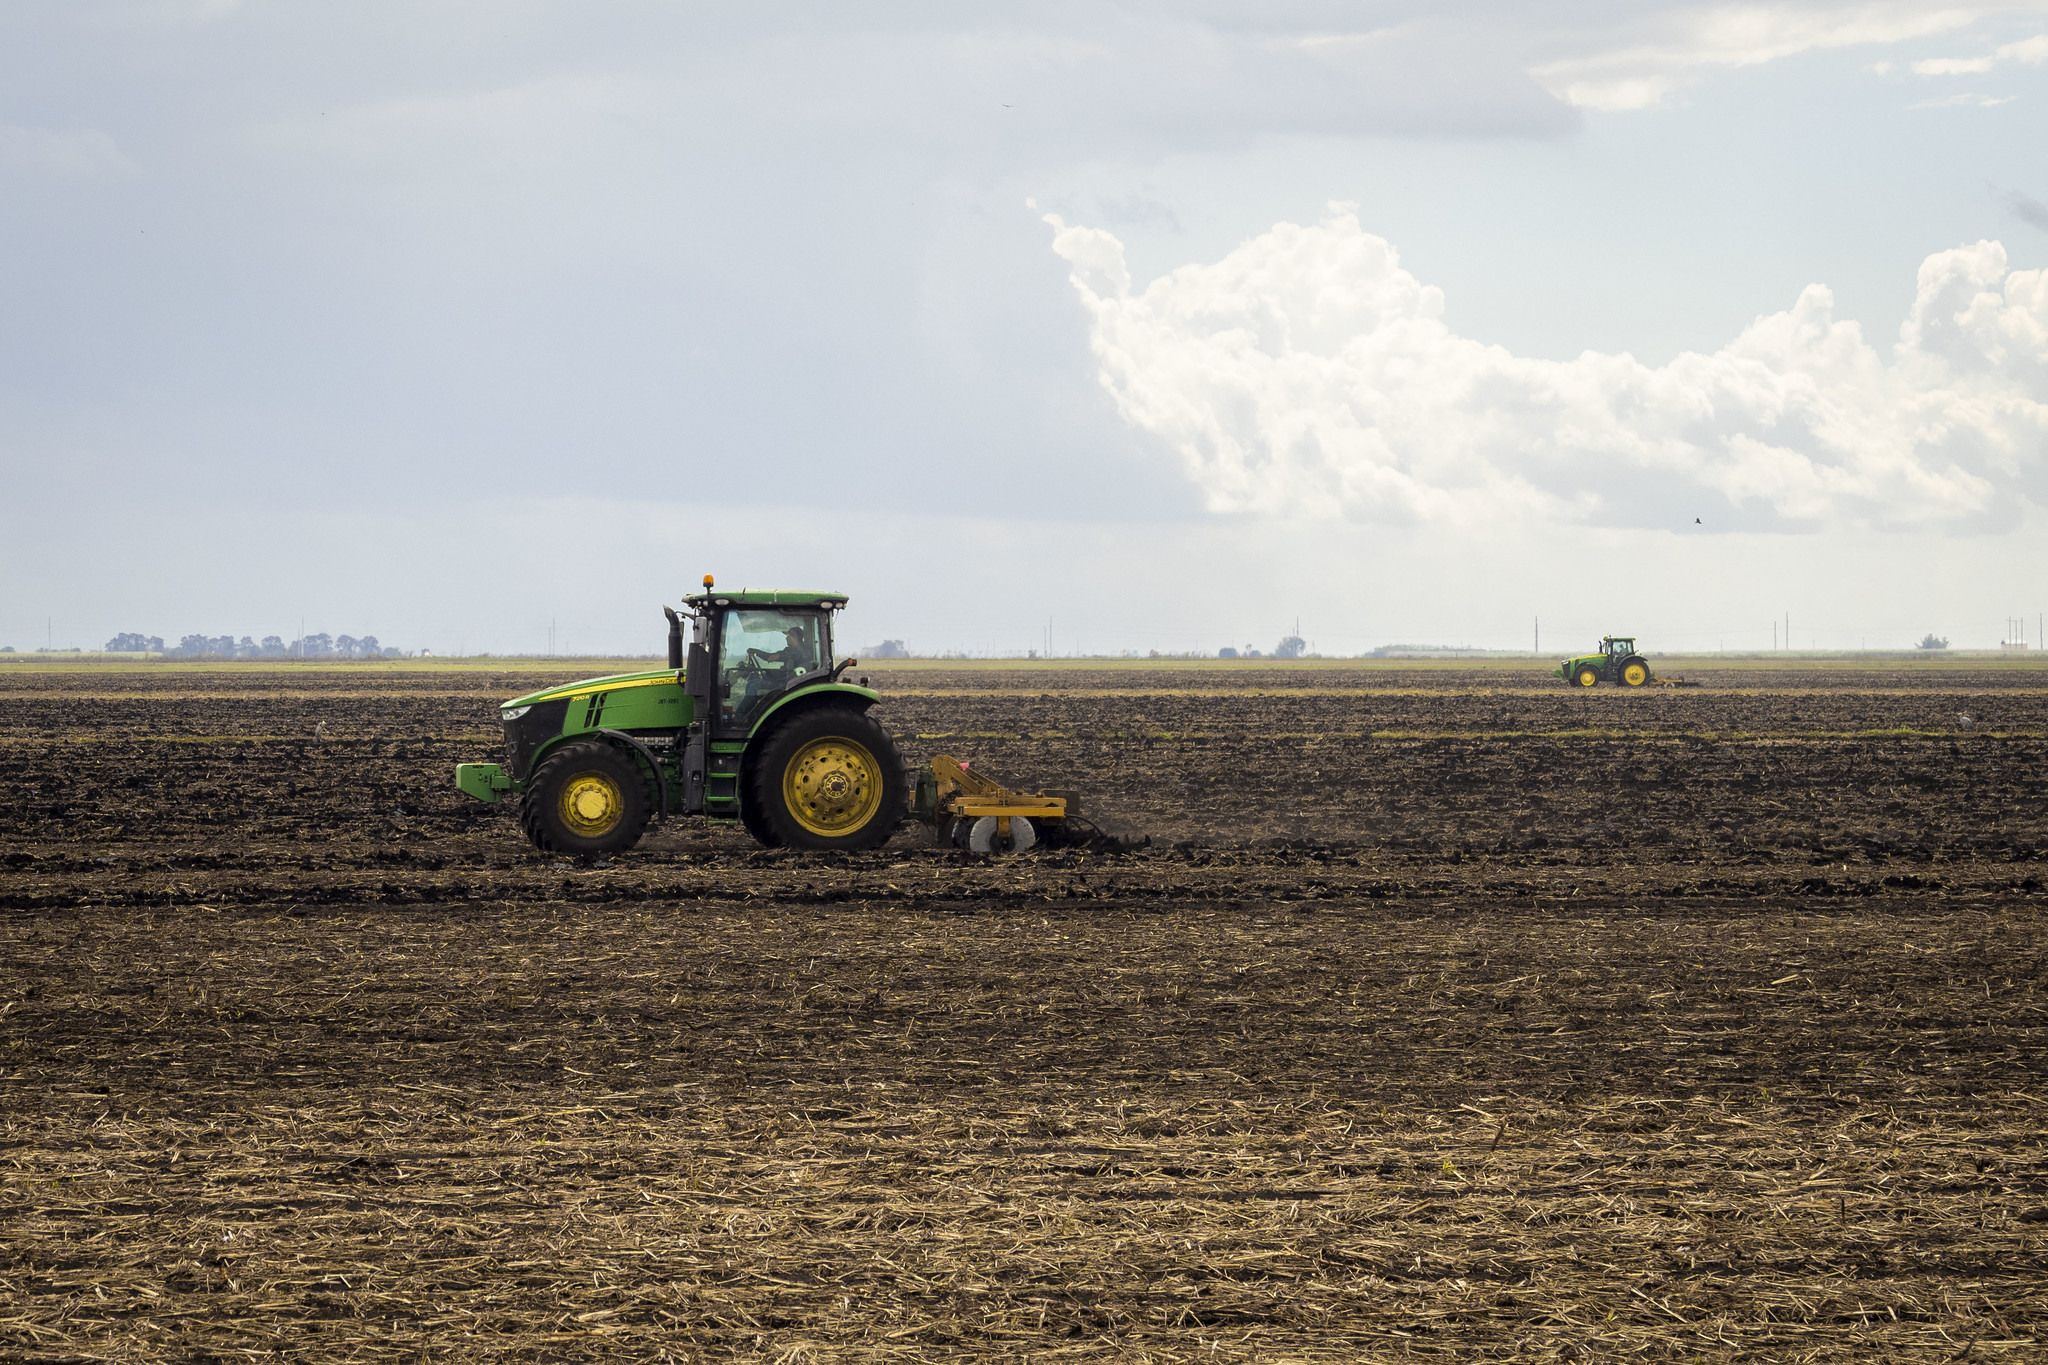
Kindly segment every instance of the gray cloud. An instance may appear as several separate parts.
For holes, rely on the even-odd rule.
[[[0,18],[0,194],[9,203],[8,325],[0,331],[0,444],[24,470],[24,492],[61,500],[117,485],[139,498],[380,504],[394,487],[426,502],[469,496],[481,483],[544,488],[572,461],[582,486],[685,487],[771,465],[798,496],[834,505],[1003,503],[1028,516],[1087,506],[1157,515],[1190,505],[1161,490],[1091,386],[1068,295],[1018,202],[1066,169],[1289,135],[1557,136],[1577,118],[1527,76],[1517,44],[1416,3],[1298,8],[1040,5],[990,18],[927,6],[650,7],[634,4],[463,6],[250,3],[9,8]]]
[[[2048,231],[2048,205],[2015,190],[1994,190],[2002,204],[2019,220],[2040,230]]]
[[[1638,0],[1047,4],[981,9],[925,4],[400,3],[395,0],[123,0],[0,6],[0,460],[9,479],[3,568],[34,593],[100,593],[233,554],[234,527],[303,527],[301,556],[276,574],[355,584],[365,558],[440,574],[408,530],[371,539],[366,528],[437,526],[494,573],[549,553],[528,522],[500,522],[496,540],[435,519],[492,497],[747,506],[749,544],[834,526],[864,555],[886,553],[870,528],[969,512],[1125,526],[1200,517],[1202,491],[1173,476],[1095,382],[1087,325],[1025,197],[1125,232],[1224,243],[1289,211],[1269,200],[1356,192],[1365,148],[1404,143],[1415,178],[1384,186],[1387,199],[1428,200],[1430,164],[1445,147],[1522,155],[1535,195],[1596,110],[1651,102],[1711,72],[1930,30],[1910,4],[1791,3],[1768,8]],[[1994,8],[1960,3],[1939,12],[1959,51],[1975,51],[1958,26]],[[239,567],[195,582],[216,599],[249,578]],[[780,528],[766,505],[800,505],[815,514]],[[1485,228],[1520,246],[1521,223]],[[92,538],[118,512],[128,533]]]

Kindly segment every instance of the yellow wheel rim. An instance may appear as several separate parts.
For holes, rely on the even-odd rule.
[[[788,762],[782,781],[783,803],[801,827],[813,834],[828,837],[843,835],[862,829],[874,816],[882,800],[883,779],[879,763],[865,747],[841,736],[817,739],[802,747]]]
[[[572,832],[583,837],[598,837],[611,831],[623,819],[625,805],[620,787],[608,776],[597,771],[575,774],[563,786],[558,802],[558,812],[563,824]]]
[[[1597,673],[1591,668],[1581,669],[1576,679],[1582,687],[1593,687],[1597,680]]]
[[[1626,684],[1633,687],[1642,685],[1647,681],[1648,673],[1646,666],[1637,663],[1628,665],[1624,671],[1623,677]]]

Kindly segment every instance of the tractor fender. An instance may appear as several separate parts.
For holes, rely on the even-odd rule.
[[[822,705],[841,705],[864,712],[879,700],[879,692],[863,687],[835,682],[802,688],[776,701],[758,718],[748,735],[749,749],[774,725],[799,711]]]
[[[656,782],[658,799],[656,819],[665,820],[669,812],[668,782],[661,766],[648,746],[637,737],[618,730],[601,729],[596,732],[617,745],[629,746],[646,763]]]

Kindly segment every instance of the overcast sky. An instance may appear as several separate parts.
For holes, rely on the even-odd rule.
[[[834,588],[855,598],[845,633],[927,649],[1268,647],[1295,623],[1325,653],[1407,640],[1519,647],[1541,616],[1546,650],[1628,630],[1665,649],[1763,646],[1786,611],[1799,645],[1897,647],[1930,630],[1979,646],[2048,602],[2048,4],[1264,3],[965,5],[17,1],[0,23],[0,644],[96,647],[111,635],[369,633],[407,649],[540,651],[658,650],[660,609],[696,582]]]

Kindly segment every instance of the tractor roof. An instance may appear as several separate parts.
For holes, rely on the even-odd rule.
[[[792,590],[773,591],[741,590],[716,590],[691,596],[684,599],[688,605],[701,609],[708,606],[805,606],[830,610],[842,609],[849,600],[847,595],[827,592]]]

